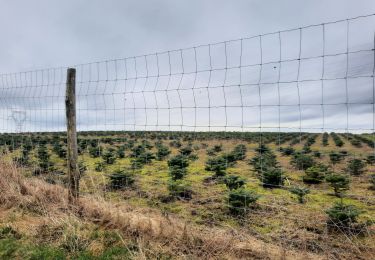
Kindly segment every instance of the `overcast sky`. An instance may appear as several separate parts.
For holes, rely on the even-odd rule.
[[[291,28],[295,28],[375,13],[375,1],[371,0],[246,0],[227,1],[215,0],[191,0],[187,1],[165,0],[156,1],[150,0],[124,1],[116,0],[67,0],[63,1],[49,0],[0,0],[0,73],[27,71],[43,68],[66,66],[104,60],[108,60],[183,48],[267,33]],[[94,124],[115,124],[117,109],[127,108],[126,102],[131,99],[133,103],[127,107],[140,107],[155,108],[152,99],[168,99],[168,97],[142,97],[138,100],[131,92],[132,97],[120,96],[107,100],[95,101],[96,109],[100,103],[108,104],[107,110],[111,110],[110,114],[87,113],[85,117],[88,121],[83,123],[89,130]],[[374,116],[371,109],[373,100],[367,100],[373,83],[364,79],[357,93],[350,92],[350,98],[357,98],[356,102],[371,105],[366,107],[356,107],[350,120],[359,128],[371,128],[370,122]],[[49,100],[50,106],[45,105],[46,99],[33,103],[24,99],[20,104],[10,104],[8,98],[8,104],[2,103],[3,120],[8,121],[12,114],[11,109],[26,110],[39,104],[39,108],[57,112],[48,114],[55,121],[56,125],[62,125],[63,111],[62,107],[52,107],[57,101]],[[338,104],[334,109],[327,107],[327,118],[333,116],[328,123],[342,129],[348,127],[347,123],[337,124],[346,120],[348,113],[338,105],[349,101],[337,99],[337,88],[344,82],[336,82],[328,86],[326,103]],[[350,51],[371,49],[372,40],[368,36],[374,32],[375,24],[374,19],[367,21],[366,26],[355,25],[351,30]],[[255,126],[260,113],[233,109],[224,123],[219,118],[217,126],[231,126],[245,124],[249,127]],[[239,95],[246,95],[246,91],[250,91],[242,105],[259,106],[259,100],[252,102],[251,88],[243,86],[232,91],[227,89],[228,104],[217,104],[218,111],[212,113],[222,119],[224,115],[220,108],[231,105],[240,106]],[[371,76],[373,65],[370,52],[362,56],[351,57],[349,75],[360,75]],[[345,22],[339,27],[326,28],[327,40],[326,52],[332,49],[332,54],[346,52],[341,50],[340,44],[347,41],[336,31],[345,30]],[[260,83],[277,82],[276,73],[281,69],[281,80],[298,70],[291,64],[282,69],[273,65],[269,73],[264,68]],[[309,123],[307,127],[322,128],[322,109],[313,106],[303,108],[304,121]],[[301,101],[290,101],[296,94],[292,90],[281,93],[285,102],[308,104],[316,91],[312,86],[301,87]],[[314,38],[314,33],[306,32],[301,56],[305,53],[320,55],[322,43],[311,43],[322,35]],[[326,68],[328,78],[345,77],[345,72],[336,65],[345,63],[345,56],[343,60],[328,61]],[[289,111],[284,110],[285,127],[299,128],[301,119],[295,107]],[[149,124],[156,115],[151,111],[134,113],[129,122],[139,125]],[[308,73],[314,80],[320,79],[321,60],[317,60],[300,70],[301,77]],[[192,97],[172,107],[215,106],[211,104],[198,104],[199,100],[192,104],[192,99],[194,94],[207,102],[207,93],[195,92],[184,95]],[[174,120],[175,124],[194,125],[198,123],[197,115],[205,114],[195,111],[186,111],[185,122],[178,117]],[[263,126],[276,126],[280,125],[279,118],[272,117],[278,110],[271,110],[263,113]],[[269,97],[276,93],[276,89],[262,92],[263,104],[275,104],[276,100]],[[283,35],[283,44],[291,49],[298,49],[299,44],[292,44],[291,36]],[[28,92],[26,87],[21,94],[9,90],[1,95],[15,98]],[[35,124],[43,119],[29,113],[26,119]],[[133,90],[145,88],[150,82],[136,82]],[[92,108],[87,100],[81,104],[81,109],[86,111]],[[221,94],[216,93],[213,88],[210,99],[219,100]],[[245,119],[237,117],[233,122],[228,120],[234,118],[231,114],[236,115],[246,112]],[[266,45],[263,52],[271,55],[275,48],[271,46],[268,50]],[[204,74],[202,79],[196,79],[194,84],[204,86]],[[158,107],[173,106],[165,101],[159,101]],[[171,82],[168,89],[176,89],[181,84]],[[147,124],[143,119],[137,123],[133,119],[146,117],[149,112]],[[226,70],[228,79],[236,80],[236,74],[231,75]],[[233,46],[233,54],[240,48],[236,41]],[[179,93],[171,93],[170,99],[176,100]],[[3,124],[0,130],[5,131],[12,126]],[[354,87],[350,88],[350,83],[358,87],[358,82],[349,83],[349,91],[353,91]],[[217,86],[231,84],[227,82],[219,82]],[[202,125],[207,126],[207,118],[204,118]],[[187,83],[186,89],[193,88],[192,84]],[[169,114],[169,121],[164,124],[172,125]],[[366,29],[362,34],[356,35],[355,31],[361,32]],[[316,105],[320,96],[316,94]],[[162,124],[159,120],[151,124]],[[182,81],[190,81],[185,76]],[[82,85],[82,89],[91,87]],[[287,56],[283,48],[282,54]],[[45,125],[54,125],[50,122]]]
[[[1,34],[0,47],[0,72],[5,73],[82,63],[113,58],[125,57],[172,49],[182,48],[207,43],[233,39],[312,24],[375,13],[375,1],[371,0],[241,0],[232,1],[212,0],[133,0],[63,0],[0,0],[0,30]]]

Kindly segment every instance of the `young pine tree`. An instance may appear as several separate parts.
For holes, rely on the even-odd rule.
[[[227,162],[224,158],[220,156],[220,157],[209,158],[206,163],[206,165],[205,170],[214,172],[214,177],[222,177],[226,175],[226,170],[228,166]]]
[[[115,170],[112,174],[108,176],[109,178],[109,186],[111,189],[118,190],[123,189],[127,187],[131,187],[134,184],[135,180],[134,175],[131,173],[124,170]]]
[[[359,216],[362,212],[356,206],[348,204],[344,204],[343,201],[339,201],[341,202],[335,202],[333,206],[325,212],[328,216],[328,220],[327,222],[329,226],[338,229],[344,230],[350,228],[353,224],[357,222],[358,215]]]
[[[233,190],[241,188],[246,184],[246,181],[242,178],[238,176],[234,175],[230,175],[224,178],[224,180],[225,185],[226,185],[229,190]]]
[[[349,189],[349,185],[350,181],[348,177],[344,175],[338,174],[330,174],[330,175],[326,177],[326,181],[330,183],[330,185],[334,190],[335,196],[340,197],[342,197],[344,192]]]
[[[318,184],[324,181],[325,178],[328,172],[328,168],[324,165],[320,164],[313,166],[306,169],[305,174],[302,178],[303,182],[307,184]]]
[[[304,197],[311,192],[310,191],[308,188],[302,187],[293,187],[288,190],[293,194],[297,196],[299,203],[301,203],[301,204],[305,202],[305,201]]]
[[[259,198],[260,196],[255,193],[256,192],[246,190],[244,189],[234,189],[236,190],[231,190],[228,195],[228,205],[230,213],[234,215],[244,215],[256,202]]]
[[[187,173],[187,167],[189,166],[189,162],[186,156],[184,156],[180,154],[171,158],[168,162],[169,169],[169,173],[173,181],[174,180],[179,180],[184,178],[184,177]]]
[[[353,159],[348,162],[347,170],[348,172],[349,173],[357,176],[363,174],[365,170],[365,164],[362,160],[358,159]]]

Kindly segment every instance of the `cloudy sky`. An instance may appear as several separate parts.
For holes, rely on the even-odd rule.
[[[372,96],[373,54],[374,16],[341,23],[302,29],[302,40],[300,30],[264,36],[259,50],[259,38],[246,38],[253,36],[375,13],[375,2],[371,0],[311,0],[223,1],[219,0],[159,1],[129,1],[69,0],[65,1],[45,0],[0,0],[0,74],[82,64],[77,66],[79,103],[79,124],[82,130],[121,129],[132,126],[136,129],[169,129],[203,130],[211,129],[256,130],[260,128],[275,130],[280,126],[283,130],[316,129],[362,129],[371,131],[373,127],[373,101]],[[64,128],[63,93],[64,70],[46,70],[40,75],[36,73],[2,76],[0,87],[2,93],[0,131],[14,131],[18,121],[23,121],[23,131],[59,130]],[[204,45],[233,39],[244,39],[211,46]],[[133,59],[120,59],[144,54],[151,54]],[[163,51],[182,49],[167,55]],[[326,79],[322,95],[321,78]],[[193,46],[201,46],[195,49],[188,49]],[[322,58],[323,48],[326,58]]]

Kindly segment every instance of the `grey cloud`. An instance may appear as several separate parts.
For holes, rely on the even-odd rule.
[[[210,46],[210,53],[207,45],[191,49],[183,48],[207,43],[239,38],[366,14],[375,11],[375,3],[371,1],[361,1],[357,3],[350,1],[240,1],[233,2],[221,1],[90,1],[15,1],[3,3],[0,18],[3,35],[0,47],[3,51],[3,57],[0,61],[0,70],[5,72],[31,70],[41,67],[52,67],[110,59],[106,62],[88,64],[77,66],[78,123],[80,130],[162,129],[206,130],[211,127],[239,130],[243,128],[256,131],[259,126],[267,128],[338,128],[342,130],[346,128],[371,130],[373,117],[371,107],[374,101],[369,93],[373,88],[373,32],[375,17],[350,22],[348,45],[350,54],[346,56],[346,22],[325,26],[325,41],[323,41],[323,26],[302,29],[301,49],[299,49],[299,30],[263,36],[261,50],[258,37],[240,40]],[[13,131],[17,128],[11,118],[12,110],[27,110],[27,118],[24,128],[36,131],[55,129],[64,129],[64,72],[57,76],[50,69],[41,76],[11,81],[3,75],[0,84],[1,101],[0,105],[1,131]],[[145,53],[154,53],[160,50],[178,50],[167,53],[123,59]]]

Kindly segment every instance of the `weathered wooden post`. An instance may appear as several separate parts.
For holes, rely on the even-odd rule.
[[[68,163],[67,161],[68,169],[69,187],[69,191],[68,198],[70,203],[75,203],[79,196],[79,184],[80,176],[78,168],[78,156],[77,143],[76,120],[76,103],[75,88],[76,68],[68,68],[67,72],[66,91],[65,103],[66,107],[67,133],[67,147]]]

